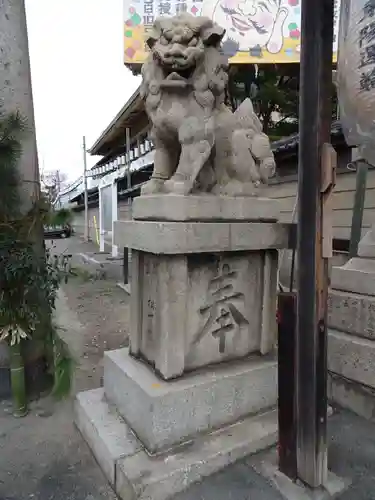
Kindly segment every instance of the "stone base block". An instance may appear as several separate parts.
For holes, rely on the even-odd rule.
[[[336,374],[330,373],[328,380],[328,396],[330,401],[342,407],[350,410],[360,416],[371,421],[375,418],[375,389],[363,385],[357,382],[347,379]]]
[[[375,260],[362,258],[351,258],[344,266],[338,267],[333,267],[331,273],[331,288],[333,289],[351,292],[359,294],[371,295],[375,296]]]
[[[101,389],[79,394],[75,403],[76,423],[118,496],[123,500],[135,499],[150,500],[165,500],[205,477],[240,459],[274,445],[277,439],[277,412],[275,411],[249,418],[228,427],[200,436],[177,448],[156,456],[151,456],[144,451],[127,426],[120,417],[115,415],[103,398],[105,392]]]
[[[358,382],[367,386],[375,388],[375,342],[371,340],[365,339],[334,330],[330,330],[328,336],[328,369],[332,372],[352,381]]]
[[[290,225],[278,223],[217,222],[195,222],[145,221],[126,221],[120,220],[114,222],[115,244],[121,248],[126,247],[155,254],[174,254],[172,255],[211,252],[221,252],[268,249],[280,249],[289,247],[289,242]]]
[[[152,195],[139,197],[134,200],[133,209],[133,217],[135,220],[180,221],[278,221],[280,213],[280,202],[276,199],[272,199],[253,197],[229,197],[209,195],[183,196],[171,194],[169,195]]]
[[[332,289],[329,295],[328,310],[328,324],[330,328],[366,338],[375,341],[375,296],[361,295]]]
[[[277,363],[273,360],[256,359],[231,362],[199,372],[195,372],[182,378],[166,382],[156,376],[149,366],[129,356],[127,348],[104,353],[104,385],[107,398],[113,404],[148,450],[153,454],[190,439],[199,433],[228,425],[252,414],[256,414],[276,406],[277,400]]]

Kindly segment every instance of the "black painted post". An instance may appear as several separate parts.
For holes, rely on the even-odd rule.
[[[296,292],[279,292],[278,297],[278,308],[277,312],[278,326],[278,425],[279,431],[278,446],[279,470],[293,480],[297,478],[296,434],[295,405],[295,364],[296,342]]]

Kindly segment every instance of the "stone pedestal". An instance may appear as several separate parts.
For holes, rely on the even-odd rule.
[[[146,252],[133,251],[133,269],[134,283],[132,290],[131,354],[135,356],[147,360],[164,379],[172,379],[192,370],[212,364],[242,358],[255,353],[267,354],[273,347],[275,342],[276,320],[275,314],[278,254],[275,249],[251,251],[169,255],[157,255]],[[141,222],[138,231],[144,231]]]
[[[328,365],[330,372],[329,394],[331,398],[342,406],[350,409],[358,414],[367,418],[373,418],[375,406],[375,262],[375,226],[364,236],[359,245],[358,256],[349,260],[344,266],[332,268],[331,287],[329,302],[329,323],[330,329],[328,343]]]
[[[334,289],[366,295],[375,295],[375,225],[362,239],[359,244],[358,251],[358,256],[349,260],[345,265],[338,267],[333,267],[331,277],[331,287]]]
[[[274,221],[277,217],[275,201],[263,200],[258,206],[253,198],[184,197],[165,195],[141,198],[134,203],[134,220],[115,222],[115,243],[132,249],[131,315],[130,350],[123,349],[106,353],[104,359],[104,391],[79,395],[76,406],[78,425],[98,459],[121,498],[140,498],[165,499],[203,477],[242,457],[274,444],[277,434],[277,416],[274,410],[277,400],[277,365],[274,352],[276,340],[276,306],[278,250],[288,245],[288,232],[286,227]],[[195,220],[203,206],[207,206],[205,222]],[[156,213],[160,220],[152,220],[151,208]],[[93,418],[94,407],[100,416]]]

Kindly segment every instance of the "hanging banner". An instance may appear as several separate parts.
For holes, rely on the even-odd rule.
[[[160,16],[173,16],[177,14],[186,12],[196,16],[206,16],[212,19],[227,31],[223,41],[223,51],[230,59],[230,63],[281,63],[300,62],[301,10],[301,0],[124,0],[124,10],[125,64],[142,64],[147,56],[147,49],[144,42],[146,33],[151,27],[155,19]],[[335,0],[335,27],[334,56],[335,60],[337,48],[338,18],[340,6],[340,0]]]
[[[359,146],[362,155],[370,164],[375,165],[375,37],[375,0],[341,0],[342,5],[339,36],[339,49],[337,73],[337,82],[340,112],[340,119],[347,143],[354,146]]]

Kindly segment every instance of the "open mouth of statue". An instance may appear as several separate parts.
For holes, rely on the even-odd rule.
[[[176,64],[172,64],[168,69],[165,79],[169,81],[174,80],[186,81],[190,78],[193,72],[194,68],[190,66],[191,67],[181,67],[180,65]]]

